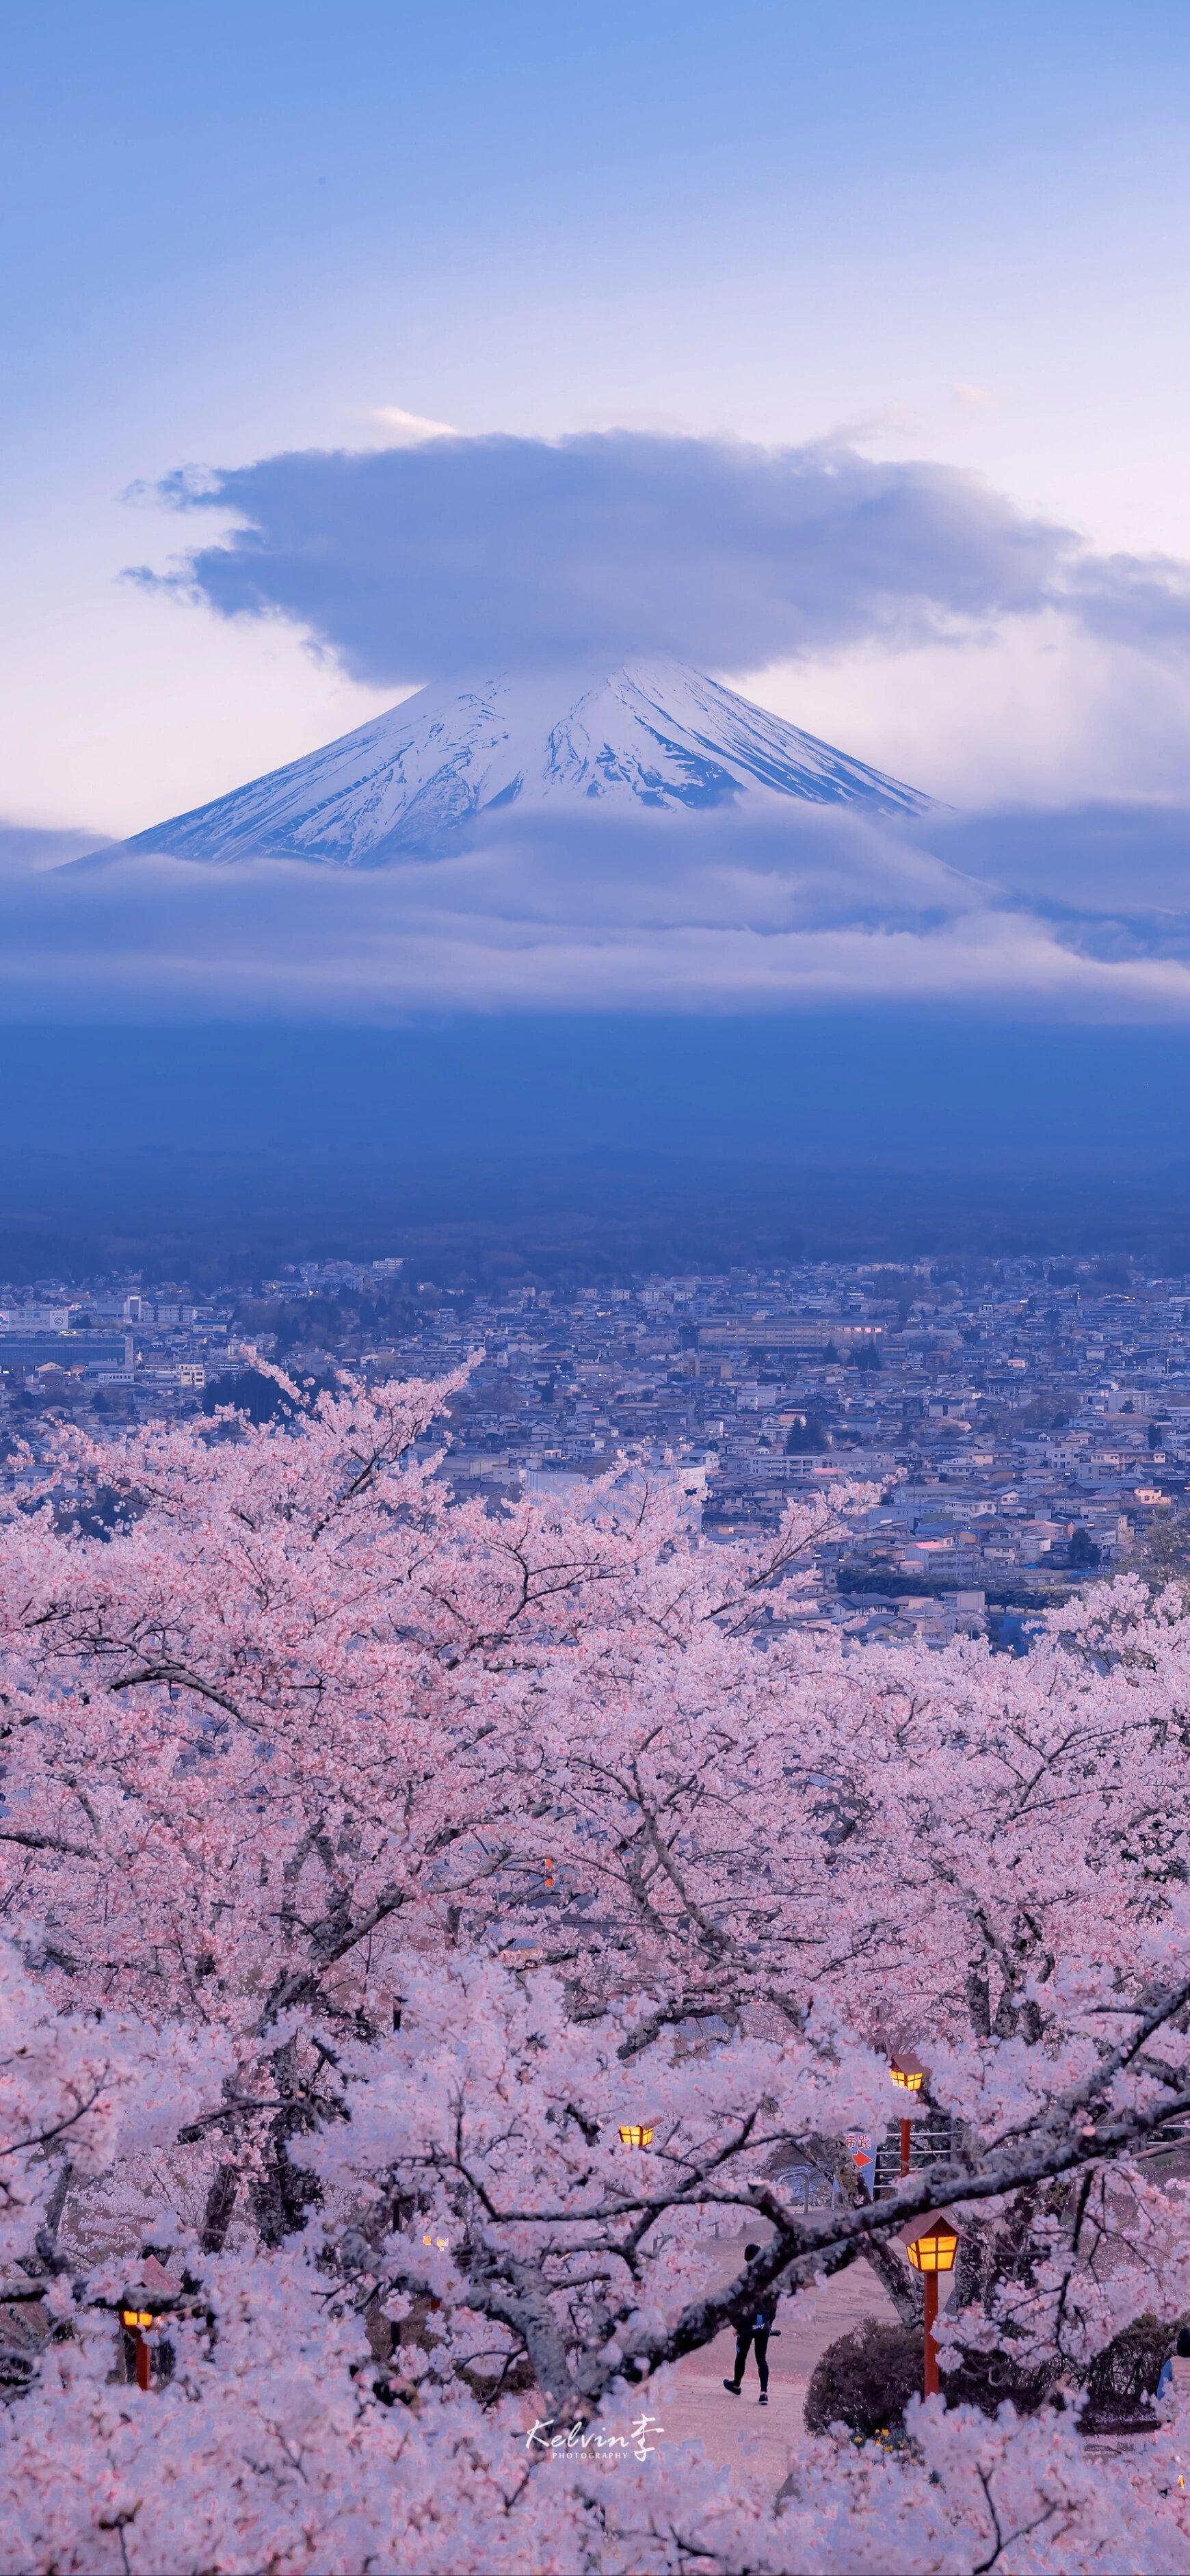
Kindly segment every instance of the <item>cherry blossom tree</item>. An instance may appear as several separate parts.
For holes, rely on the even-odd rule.
[[[36,2329],[0,2441],[0,2492],[29,2566],[116,2568],[761,2568],[1190,2566],[1173,2432],[1090,2472],[1078,2414],[1097,2366],[1146,2318],[1172,2333],[1190,2310],[1184,2203],[1168,2159],[1190,2104],[1190,1965],[1184,1772],[1190,1705],[1190,1628],[1178,1593],[1106,1585],[1055,1617],[1027,1661],[807,1636],[787,1615],[830,1523],[871,1499],[861,1488],[793,1507],[762,1548],[701,1544],[641,1468],[608,1479],[585,1510],[456,1503],[434,1426],[459,1379],[328,1395],[259,1430],[230,1415],[94,1447],[66,1433],[41,1497],[11,1510],[0,1549],[3,2189],[0,2308]],[[930,2400],[895,2464],[813,2441],[779,2502],[667,2458],[657,2441],[671,2370],[770,2284],[799,2299],[851,2261],[871,2263],[908,2319],[920,2311],[897,2235],[941,2205],[963,2230],[958,2302],[941,2338],[957,2405]],[[889,2119],[889,2050],[925,2056],[947,2143],[873,2205],[844,2141]],[[148,2399],[112,2373],[118,2303],[149,2241],[169,2271],[150,2338],[172,2365]],[[745,2273],[712,2294],[709,2231],[762,2220],[768,2241]],[[837,2177],[829,2209],[794,2207],[779,2177],[794,2152]]]

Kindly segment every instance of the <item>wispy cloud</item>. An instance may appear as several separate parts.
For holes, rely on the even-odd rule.
[[[625,430],[546,439],[499,435],[468,437],[398,413],[399,442],[367,452],[290,452],[243,467],[176,475],[158,488],[183,511],[231,513],[240,525],[195,549],[171,580],[227,617],[282,617],[296,622],[357,679],[400,687],[525,664],[604,664],[656,650],[720,670],[741,671],[876,643],[895,648],[978,633],[1048,610],[1101,637],[1163,654],[1190,646],[1190,566],[1173,559],[1094,554],[1071,529],[1025,514],[978,476],[936,462],[872,460],[839,439],[790,450]],[[982,388],[956,386],[956,400],[984,401]]]
[[[0,880],[60,869],[74,860],[95,853],[108,836],[78,828],[59,829],[0,822]]]
[[[422,416],[394,406],[381,406],[355,413],[355,417],[384,432],[391,446],[397,448],[420,445],[429,440],[445,437],[456,437],[460,434],[453,425]]]
[[[715,668],[740,670],[875,639],[903,644],[1041,608],[1054,597],[1080,552],[1073,532],[1023,514],[978,478],[938,464],[874,462],[838,441],[780,453],[729,442],[618,431],[557,439],[441,436],[369,453],[289,453],[237,469],[173,477],[162,489],[182,510],[235,512],[241,527],[191,555],[177,579],[225,616],[283,615],[298,622],[360,679],[397,685],[526,663],[605,662],[657,650]]]
[[[494,817],[450,857],[359,873],[266,859],[216,867],[117,851],[97,865],[0,877],[0,1016],[126,1020],[216,1016],[388,1020],[439,1008],[722,1011],[785,1009],[830,1001],[916,1001],[1083,1019],[1190,1020],[1190,817],[1138,808],[1070,817],[1057,835],[1053,815],[930,819],[910,830],[817,810],[788,824],[707,813],[623,823]]]

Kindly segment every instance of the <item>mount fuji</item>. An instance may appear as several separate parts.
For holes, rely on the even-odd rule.
[[[468,826],[515,808],[562,820],[566,809],[615,817],[718,807],[778,821],[786,802],[908,818],[931,810],[932,800],[843,754],[685,665],[654,660],[598,676],[506,674],[455,692],[435,684],[333,743],[215,800],[140,833],[118,848],[218,864],[260,856],[307,860],[336,868],[371,869],[456,848]]]

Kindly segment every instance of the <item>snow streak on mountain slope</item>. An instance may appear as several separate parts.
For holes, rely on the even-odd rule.
[[[729,805],[772,811],[777,799],[907,816],[927,811],[930,800],[826,745],[679,663],[628,666],[595,681],[506,675],[458,693],[432,686],[340,740],[207,805],[137,835],[123,847],[221,863],[260,854],[305,859],[346,867],[373,867],[453,845],[462,826],[503,809],[599,804],[612,815]]]

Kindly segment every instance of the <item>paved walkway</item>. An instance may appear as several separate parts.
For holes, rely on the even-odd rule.
[[[625,2431],[639,2405],[659,2413],[660,2427],[651,2438],[672,2457],[673,2447],[697,2441],[710,2461],[772,2494],[784,2481],[803,2433],[803,2408],[809,2380],[818,2358],[828,2345],[870,2315],[894,2320],[893,2303],[862,2258],[814,2293],[783,2299],[776,2318],[779,2331],[769,2345],[770,2386],[768,2407],[760,2408],[754,2357],[750,2354],[740,2398],[732,2398],[722,2384],[734,2366],[735,2333],[727,2328],[714,2343],[676,2365],[663,2400],[657,2390],[634,2395],[615,2419],[616,2432]],[[743,2267],[743,2249],[751,2231],[715,2243],[707,2273],[708,2287],[732,2279]],[[527,2430],[539,2410],[529,2399],[525,2421]],[[757,2227],[756,2241],[767,2242],[767,2232]]]
[[[809,2379],[819,2357],[829,2344],[870,2315],[895,2321],[893,2303],[862,2258],[815,2293],[812,2311],[803,2294],[782,2300],[776,2321],[779,2333],[769,2345],[770,2387],[768,2408],[759,2408],[754,2356],[750,2354],[740,2399],[732,2398],[721,2385],[734,2366],[735,2335],[728,2329],[713,2344],[679,2363],[674,2384],[679,2402],[666,2402],[663,2421],[665,2444],[699,2439],[709,2459],[760,2480],[770,2491],[783,2482],[803,2429],[803,2407]],[[751,2237],[741,2233],[738,2239],[720,2240],[711,2281],[728,2280],[743,2267],[743,2246]]]

